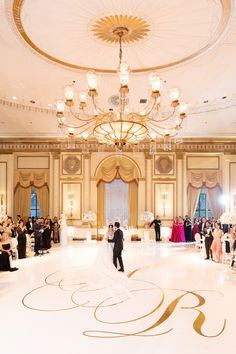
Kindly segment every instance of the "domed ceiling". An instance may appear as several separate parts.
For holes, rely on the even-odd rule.
[[[171,0],[167,1],[151,0],[140,1],[128,0],[95,0],[91,1],[79,0],[5,0],[0,0],[2,22],[0,20],[0,46],[1,50],[0,65],[1,80],[0,85],[0,137],[21,136],[36,136],[41,137],[58,136],[57,122],[52,110],[56,99],[63,97],[63,87],[74,80],[78,82],[82,90],[86,89],[85,73],[91,67],[99,72],[99,97],[103,106],[109,109],[109,98],[118,93],[119,85],[117,73],[119,46],[112,33],[116,27],[123,26],[128,27],[128,33],[124,39],[123,54],[131,69],[130,94],[129,99],[134,108],[138,106],[140,99],[145,99],[149,97],[148,72],[156,70],[166,82],[167,87],[177,86],[182,94],[191,105],[189,118],[182,135],[188,137],[231,137],[235,135],[236,121],[236,95],[235,84],[236,34],[235,5],[233,0]]]

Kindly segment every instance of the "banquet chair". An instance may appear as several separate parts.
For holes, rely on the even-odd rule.
[[[202,239],[200,234],[198,233],[196,233],[195,236],[195,242],[196,240],[195,247],[195,253],[197,250],[201,250],[202,249],[204,245],[203,243],[203,239]]]
[[[229,240],[225,239],[224,241],[223,239],[222,248],[222,263],[231,263],[232,257],[232,252],[230,250],[230,244]]]

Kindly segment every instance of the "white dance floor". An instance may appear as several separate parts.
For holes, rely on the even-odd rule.
[[[88,286],[87,271],[95,259],[100,243],[96,242],[73,242],[65,248],[56,245],[49,255],[14,261],[20,271],[0,273],[1,353],[32,353],[85,354],[98,353],[109,354],[134,352],[136,354],[146,353],[179,354],[222,354],[226,352],[236,353],[235,335],[236,323],[235,297],[236,293],[236,272],[230,271],[228,266],[205,260],[198,253],[194,253],[194,245],[159,243],[143,243],[137,242],[126,244],[123,254],[126,273],[129,277],[128,284],[131,296],[127,298],[117,296],[110,298],[109,289],[93,288]]]

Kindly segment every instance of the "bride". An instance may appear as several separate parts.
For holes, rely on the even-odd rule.
[[[91,283],[96,286],[98,285],[108,289],[109,291],[109,295],[114,298],[115,297],[121,300],[126,299],[130,297],[130,293],[128,289],[128,277],[124,273],[118,272],[117,268],[113,265],[113,250],[114,244],[108,242],[109,239],[113,239],[114,233],[113,225],[109,225],[107,232],[102,241],[93,265],[92,268]]]

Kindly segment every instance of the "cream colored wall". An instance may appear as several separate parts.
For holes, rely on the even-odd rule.
[[[0,171],[0,179],[5,179],[5,172],[6,174],[6,185],[5,182],[0,184],[5,187],[4,188],[0,190],[0,192],[4,194],[4,204],[5,210],[7,215],[13,215],[13,191],[14,171],[14,160],[13,155],[6,155],[0,154],[0,162],[2,162],[6,164],[6,171],[2,171],[2,175]]]
[[[185,215],[187,212],[187,179],[186,177],[188,168],[200,169],[204,169],[208,166],[208,162],[213,169],[217,167],[222,171],[223,189],[223,193],[227,196],[225,208],[226,211],[232,210],[234,206],[236,191],[236,155],[230,155],[206,153],[205,154],[181,153],[175,154],[175,174],[171,177],[164,177],[154,176],[153,165],[153,157],[140,152],[135,154],[131,153],[122,154],[133,160],[139,169],[140,175],[138,191],[138,225],[143,227],[143,223],[140,219],[141,213],[146,210],[155,211],[155,198],[154,194],[155,184],[159,182],[166,183],[173,182],[176,186],[173,198],[173,203],[175,203],[175,211],[176,215]],[[61,183],[66,182],[82,183],[82,194],[81,207],[82,213],[89,210],[97,212],[97,185],[96,172],[102,162],[105,159],[115,155],[114,153],[96,152],[82,156],[82,174],[79,176],[62,176],[61,171],[61,161],[62,153],[40,153],[0,154],[0,162],[6,162],[7,178],[7,184],[6,191],[7,205],[7,213],[13,216],[13,204],[14,172],[18,167],[30,169],[34,168],[38,157],[40,157],[40,166],[45,168],[48,163],[49,175],[50,203],[50,216],[60,215],[61,209]],[[73,224],[79,226],[82,224],[82,220],[75,220]],[[21,158],[19,163],[19,156],[27,157],[25,160]],[[116,158],[123,158],[120,154]],[[0,179],[5,177],[0,175]]]

